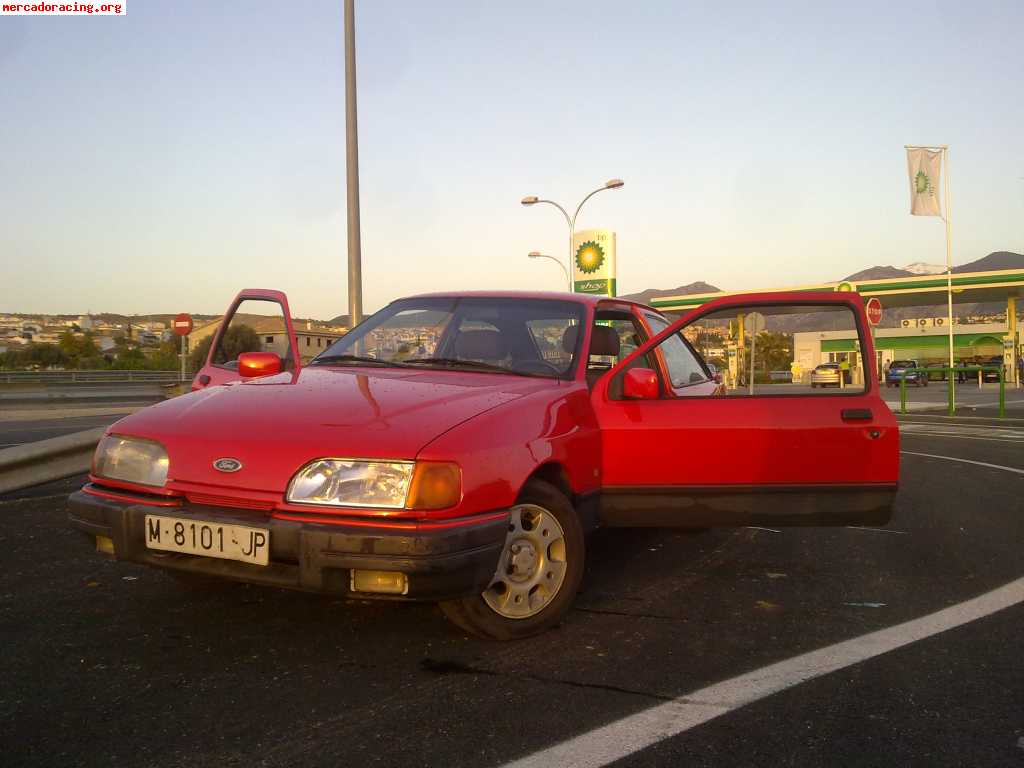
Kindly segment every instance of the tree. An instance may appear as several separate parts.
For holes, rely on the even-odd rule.
[[[58,343],[58,347],[67,360],[68,367],[75,368],[84,368],[89,367],[82,364],[82,360],[93,360],[99,355],[99,351],[93,340],[92,334],[88,332],[79,336],[69,330],[63,333]]]
[[[221,343],[222,354],[217,355],[217,360],[221,362],[229,362],[237,359],[240,354],[245,352],[262,351],[261,339],[254,329],[247,325],[241,323],[230,325],[225,333]],[[198,370],[204,365],[215,333],[203,339],[189,355],[189,366],[191,370]]]

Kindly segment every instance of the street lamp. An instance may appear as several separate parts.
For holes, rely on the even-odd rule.
[[[522,198],[521,205],[530,206],[540,203],[550,204],[557,208],[565,218],[569,228],[569,263],[571,267],[573,256],[573,237],[575,230],[575,221],[583,205],[594,195],[602,191],[621,188],[624,184],[624,180],[615,178],[608,180],[605,184],[586,195],[576,208],[572,216],[559,204],[551,200],[541,199],[534,195]],[[570,291],[574,288],[570,279]]]
[[[529,253],[528,257],[532,259],[543,258],[552,260],[561,268],[565,276],[568,286],[568,290],[572,293],[572,281],[569,272],[564,264],[560,260],[553,256],[552,256],[535,251]]]

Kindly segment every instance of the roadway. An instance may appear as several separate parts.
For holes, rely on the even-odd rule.
[[[943,609],[968,616],[976,598],[1024,576],[1020,547],[1024,537],[1024,423],[904,416],[902,488],[893,522],[884,529],[737,529],[691,533],[651,530],[598,531],[589,542],[587,575],[576,605],[559,629],[526,641],[506,645],[466,638],[432,606],[346,601],[231,584],[205,592],[188,592],[164,573],[98,558],[82,535],[67,528],[64,498],[73,481],[0,500],[0,540],[5,548],[5,581],[1,592],[0,737],[5,765],[286,766],[499,766],[523,757],[526,765],[570,765],[563,754],[544,751],[572,737],[571,756],[580,765],[665,765],[1021,765],[1024,757],[1024,665],[1019,661],[1024,585],[1006,607],[936,634],[941,622],[915,620]],[[761,673],[763,667],[845,641],[813,675],[795,675],[787,664]]]
[[[142,403],[122,401],[90,406],[82,404],[58,406],[9,406],[0,411],[0,449],[6,448],[111,424],[129,413],[143,407]]]

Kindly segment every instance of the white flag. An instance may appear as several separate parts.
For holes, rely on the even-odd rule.
[[[911,194],[911,214],[922,216],[942,216],[939,188],[941,177],[942,151],[917,148],[908,148],[907,153],[908,168]]]

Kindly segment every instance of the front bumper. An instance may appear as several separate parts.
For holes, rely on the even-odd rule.
[[[69,497],[69,522],[92,538],[103,535],[113,541],[116,559],[188,573],[221,577],[238,581],[315,592],[372,598],[433,601],[479,594],[491,583],[506,536],[508,515],[483,515],[479,521],[469,518],[444,527],[423,526],[392,528],[360,524],[325,524],[276,519],[264,512],[192,505],[168,508],[149,504],[103,498],[80,491]],[[215,558],[150,550],[145,545],[144,523],[146,514],[156,514],[189,520],[260,527],[270,531],[270,561],[267,567]],[[351,569],[393,571],[407,574],[409,586],[406,595],[389,595],[350,591]]]

